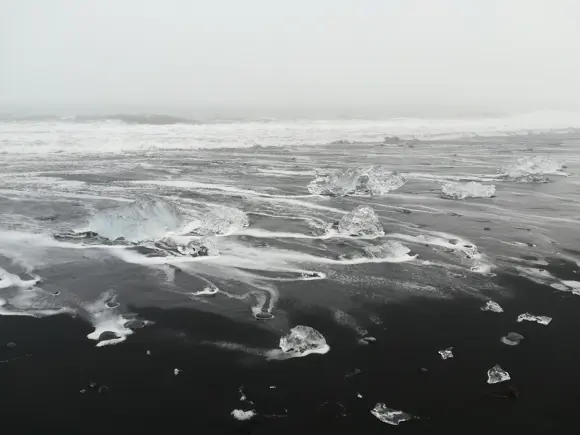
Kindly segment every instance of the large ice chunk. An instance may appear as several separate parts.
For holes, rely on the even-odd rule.
[[[487,375],[488,373],[488,381],[486,381],[490,384],[493,384],[503,382],[511,379],[511,378],[508,372],[502,369],[499,365],[495,365],[495,366],[488,370]]]
[[[361,236],[371,236],[375,237],[384,235],[384,231],[377,215],[371,207],[360,205],[341,219],[338,226],[338,230],[341,234]]]
[[[494,185],[486,185],[475,182],[462,183],[450,182],[442,184],[442,196],[451,199],[463,199],[471,197],[476,198],[478,197],[483,198],[487,198],[492,197],[495,193],[496,189]]]
[[[503,308],[497,303],[493,301],[490,300],[486,302],[486,305],[482,306],[481,309],[483,311],[489,311],[497,313],[501,313],[503,312]]]
[[[374,408],[369,412],[382,422],[392,425],[399,425],[399,423],[413,419],[411,415],[402,411],[389,408],[383,403],[377,403]]]
[[[536,156],[529,158],[521,158],[514,163],[501,168],[500,171],[500,176],[505,179],[510,181],[525,182],[530,182],[545,183],[551,180],[545,176],[548,174],[553,174],[566,175],[565,173],[560,171],[563,169],[563,162],[555,161],[542,156]]]
[[[290,330],[290,333],[280,339],[279,345],[283,352],[297,354],[300,356],[304,356],[311,353],[324,353],[328,352],[329,348],[323,335],[313,328],[308,326],[298,325]]]
[[[249,219],[245,212],[236,208],[224,206],[220,206],[213,209],[205,215],[203,216],[199,225],[194,231],[195,233],[203,235],[227,235],[245,227],[249,226]]]
[[[101,236],[111,240],[122,238],[134,242],[159,239],[163,237],[169,232],[179,231],[185,223],[184,216],[174,204],[159,199],[151,200],[141,199],[132,203],[116,208],[97,212],[91,219],[89,223],[90,230],[96,232]]]
[[[406,181],[399,173],[392,172],[381,166],[373,166],[365,168],[361,167],[340,169],[328,174],[319,174],[308,186],[308,190],[313,194],[331,196],[360,195],[383,195],[404,185]]]
[[[523,313],[525,314],[520,314],[517,319],[517,322],[527,321],[534,322],[544,325],[548,325],[552,320],[552,318],[547,316],[541,316],[533,315],[529,313]]]

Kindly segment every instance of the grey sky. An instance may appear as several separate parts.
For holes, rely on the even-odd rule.
[[[257,106],[382,107],[407,109],[411,108],[466,107],[484,110],[580,109],[580,2],[576,0],[377,0],[210,0],[0,0],[0,107],[69,106],[102,107],[113,105],[128,105],[148,107]]]

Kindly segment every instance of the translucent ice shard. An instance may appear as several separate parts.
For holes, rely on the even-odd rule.
[[[501,337],[501,339],[500,339],[504,344],[512,346],[519,345],[520,341],[524,339],[523,335],[514,332],[510,332],[505,336]]]
[[[360,195],[384,195],[393,190],[397,189],[407,182],[399,173],[392,172],[381,166],[372,166],[366,168],[360,167],[343,169],[337,170],[329,174],[318,175],[308,186],[309,191],[313,194],[331,196]]]
[[[453,347],[449,347],[443,350],[439,350],[438,352],[443,360],[450,359],[448,358],[453,358],[453,355],[452,350],[453,352]]]
[[[236,419],[242,421],[248,420],[252,418],[257,414],[254,410],[250,410],[246,411],[240,409],[236,409],[231,412],[231,415]]]
[[[536,322],[543,325],[548,325],[552,320],[552,318],[545,316],[539,316],[533,315],[529,313],[523,313],[525,314],[520,314],[517,319],[518,322],[527,321]]]
[[[488,373],[488,384],[493,384],[503,382],[511,379],[509,373],[501,368],[499,365],[495,365],[495,366],[488,370],[487,375]]]
[[[413,419],[411,415],[402,411],[389,408],[383,403],[377,403],[374,408],[369,412],[382,422],[392,425],[399,425],[399,423]]]
[[[503,312],[503,308],[497,303],[493,301],[490,300],[486,302],[486,304],[480,309],[483,311],[489,311],[497,313],[501,313]]]
[[[471,197],[476,198],[476,197],[485,198],[492,197],[495,193],[496,189],[494,185],[486,185],[475,182],[464,183],[448,182],[442,185],[442,196],[446,198],[455,199],[463,199]]]
[[[384,235],[384,231],[377,215],[371,207],[360,205],[351,212],[343,217],[340,221],[338,227],[339,233],[348,235],[363,236],[370,236],[375,237]]]
[[[516,162],[500,169],[500,176],[505,179],[511,181],[545,183],[551,181],[544,175],[549,174],[554,174],[567,175],[562,171],[563,167],[563,162],[555,161],[542,156],[537,156],[530,158],[521,158]]]
[[[294,353],[300,356],[305,356],[311,353],[327,353],[330,348],[327,344],[325,339],[320,332],[309,326],[298,325],[290,330],[290,333],[280,339],[279,345],[283,352],[290,353]]]
[[[195,233],[203,235],[226,235],[231,234],[236,231],[249,226],[249,219],[244,211],[231,207],[221,206],[213,209],[205,215],[203,216],[199,225],[194,231]]]
[[[215,256],[219,255],[219,252],[212,242],[208,239],[203,239],[191,241],[185,243],[181,243],[172,237],[164,237],[154,245],[170,254],[176,254],[195,257],[202,256]]]
[[[214,286],[208,285],[201,290],[196,292],[192,293],[193,296],[208,295],[212,296],[218,293],[219,289],[218,288]]]
[[[98,212],[90,219],[89,226],[91,230],[108,239],[113,240],[121,238],[134,242],[159,239],[163,237],[169,232],[179,231],[184,224],[184,217],[176,206],[169,202],[157,199],[153,200],[146,200],[142,199],[114,209],[105,210]]]
[[[364,248],[364,251],[367,256],[371,258],[399,258],[407,256],[411,250],[401,242],[390,240],[380,245],[375,245],[369,246]]]

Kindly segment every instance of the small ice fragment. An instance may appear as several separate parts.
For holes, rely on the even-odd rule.
[[[202,290],[192,293],[192,295],[196,296],[203,295],[214,295],[218,293],[219,291],[219,289],[217,287],[213,286],[207,286],[202,289]]]
[[[399,423],[410,420],[413,418],[411,415],[406,413],[402,411],[396,410],[389,408],[383,403],[377,403],[374,408],[369,412],[382,422],[392,425],[399,425]]]
[[[359,399],[362,398],[364,397],[359,393],[357,393],[357,396]]]
[[[231,412],[232,416],[238,420],[243,421],[248,420],[252,418],[257,414],[254,410],[250,410],[246,411],[240,409],[236,409]]]
[[[359,236],[370,236],[375,237],[384,235],[384,230],[375,211],[370,207],[361,205],[357,207],[347,215],[343,216],[338,225],[338,230],[340,234]]]
[[[464,199],[469,197],[478,198],[476,197],[485,198],[491,198],[495,193],[496,189],[494,185],[486,185],[471,181],[473,182],[465,183],[448,182],[442,185],[442,195],[444,198],[455,199]]]
[[[9,349],[13,349],[17,347],[16,343],[12,342],[10,342],[6,344],[6,347]]]
[[[488,375],[488,384],[493,384],[503,382],[511,379],[509,373],[501,368],[499,365],[495,365],[493,368],[489,369],[487,373]]]
[[[450,359],[448,358],[453,358],[453,352],[452,354],[453,348],[454,347],[449,347],[445,349],[438,351],[438,352],[443,360]]]
[[[276,385],[272,385],[268,388],[272,389],[276,389],[278,387]]]
[[[361,373],[361,370],[357,368],[355,368],[354,371],[345,375],[345,378],[349,378],[350,377],[355,376]]]
[[[512,346],[518,345],[524,338],[522,335],[514,332],[510,332],[505,336],[501,337],[501,339],[500,339],[504,344]]]
[[[503,312],[503,308],[497,303],[493,301],[489,300],[490,301],[487,301],[486,305],[482,307],[481,308],[482,311],[489,311],[497,313],[499,313]]]
[[[539,316],[533,315],[529,313],[523,313],[525,314],[520,314],[517,319],[518,322],[521,322],[525,320],[527,321],[536,322],[543,325],[547,325],[552,321],[552,317],[543,316]]]
[[[370,344],[371,343],[376,342],[376,338],[371,336],[367,336],[358,340],[358,343],[364,345]]]
[[[91,382],[89,385],[90,388],[95,388],[97,385],[97,383],[95,382]]]
[[[86,393],[87,390],[85,389],[81,389],[79,392],[82,394]]]
[[[147,349],[146,354],[150,356],[151,355],[151,351],[149,349],[148,351]]]
[[[181,370],[177,368],[175,368],[173,372],[176,377],[182,370]]]
[[[305,356],[311,353],[327,353],[330,349],[321,333],[309,326],[298,325],[290,330],[290,333],[280,339],[279,345],[283,352],[290,353],[295,353],[301,356]]]
[[[247,396],[245,395],[243,391],[243,387],[240,387],[238,391],[239,391],[240,395],[239,401],[240,400],[241,401],[245,401],[247,400]]]

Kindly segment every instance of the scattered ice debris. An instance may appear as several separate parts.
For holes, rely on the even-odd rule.
[[[360,205],[341,219],[338,226],[339,233],[347,235],[360,236],[367,236],[376,237],[384,235],[384,231],[377,215],[371,207]]]
[[[562,171],[563,167],[563,162],[555,161],[542,156],[536,156],[531,158],[521,158],[516,162],[500,169],[500,177],[510,181],[543,183],[550,182],[550,179],[545,176],[547,174],[568,175]]]
[[[326,278],[325,274],[321,272],[302,272],[301,276],[303,280],[317,280]]]
[[[233,233],[236,231],[249,226],[249,219],[246,213],[241,210],[231,207],[223,206],[219,206],[212,209],[212,210],[202,217],[198,227],[193,230],[194,233],[202,235],[228,235]]]
[[[453,358],[454,356],[452,352],[453,351],[453,347],[448,347],[448,348],[438,351],[443,361],[450,358]]]
[[[413,416],[402,411],[396,410],[389,408],[383,403],[377,403],[374,408],[369,412],[382,422],[392,425],[399,425],[399,423],[413,419]]]
[[[173,372],[175,376],[179,375],[179,373],[183,370],[181,370],[177,368],[176,367],[173,371]]]
[[[490,300],[485,303],[487,304],[480,308],[483,311],[489,311],[497,313],[501,313],[503,312],[503,308],[497,303],[493,301]]]
[[[525,314],[520,314],[517,319],[518,322],[521,322],[525,320],[525,321],[536,322],[543,325],[548,325],[552,320],[552,318],[545,316],[539,316],[533,315],[529,313],[523,313]]]
[[[364,397],[359,393],[357,393],[357,398],[361,399]]]
[[[442,195],[444,198],[455,199],[463,199],[471,197],[474,198],[491,198],[495,193],[496,189],[494,185],[486,185],[471,181],[473,182],[465,183],[447,182],[442,185]]]
[[[295,356],[305,356],[312,353],[316,353],[323,354],[327,353],[330,349],[321,333],[309,326],[298,325],[290,330],[290,333],[280,339],[280,347],[284,353],[298,354]]]
[[[511,379],[509,373],[501,368],[499,365],[495,365],[493,368],[489,369],[487,373],[488,375],[488,379],[487,383],[489,384],[493,384],[503,382]]]
[[[406,180],[396,172],[392,172],[381,166],[372,166],[365,168],[360,167],[354,168],[340,169],[328,174],[319,174],[308,186],[309,192],[316,195],[335,196],[358,195],[384,195],[393,190],[397,189],[406,183]]]
[[[364,345],[365,345],[376,342],[376,338],[375,337],[367,336],[360,339],[359,339],[358,343]]]
[[[337,323],[344,326],[348,327],[356,332],[359,336],[363,337],[367,335],[368,331],[358,323],[354,317],[339,309],[334,310],[334,318]],[[368,344],[367,342],[363,344]]]
[[[501,337],[501,342],[507,345],[512,346],[519,345],[520,341],[524,339],[524,336],[520,334],[514,332],[510,332],[505,336]]]
[[[242,421],[249,420],[254,417],[257,413],[253,410],[251,410],[245,411],[240,409],[236,409],[231,412],[231,415],[236,419]]]
[[[219,289],[218,288],[214,286],[208,285],[201,290],[196,292],[192,293],[193,296],[208,295],[212,296],[218,293]]]
[[[123,239],[134,242],[159,239],[171,232],[176,232],[180,230],[185,222],[184,216],[174,204],[160,199],[141,199],[117,208],[99,211],[91,218],[89,224],[90,230],[110,240]]]

